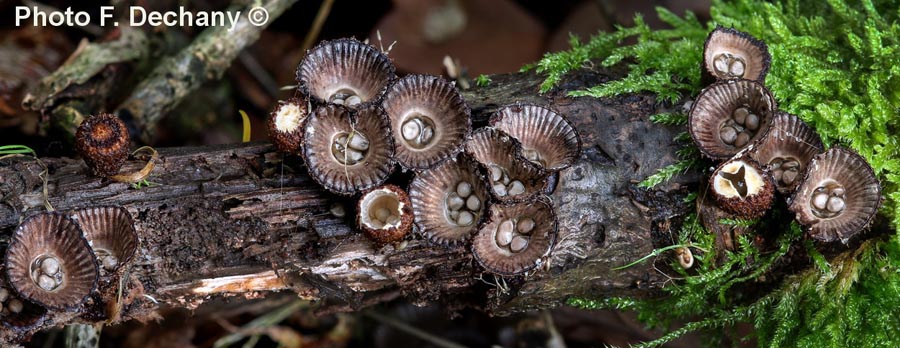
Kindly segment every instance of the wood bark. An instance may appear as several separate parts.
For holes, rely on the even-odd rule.
[[[498,314],[557,306],[570,296],[653,296],[668,279],[648,261],[623,270],[612,270],[673,242],[680,218],[692,208],[681,199],[698,183],[698,173],[687,173],[654,190],[639,189],[636,183],[677,160],[675,152],[681,147],[672,140],[682,129],[651,123],[648,117],[664,108],[649,94],[604,99],[567,97],[566,91],[600,83],[614,77],[616,72],[584,70],[571,74],[558,89],[542,95],[537,92],[541,78],[531,72],[493,76],[491,84],[462,92],[472,108],[475,126],[483,125],[497,107],[517,101],[547,105],[567,115],[581,133],[584,151],[576,164],[560,173],[551,198],[560,219],[557,242],[540,268],[523,276],[499,277],[483,272],[466,247],[448,248],[433,245],[414,234],[401,243],[379,247],[355,230],[351,217],[338,218],[329,211],[336,204],[343,204],[351,216],[355,200],[331,196],[310,179],[299,157],[278,155],[268,143],[158,149],[160,154],[149,180],[154,186],[139,188],[94,177],[80,159],[41,158],[49,168],[49,202],[60,211],[98,205],[123,205],[133,216],[142,244],[126,282],[121,319],[147,318],[160,306],[196,307],[213,297],[229,296],[260,297],[275,291],[293,291],[300,297],[316,301],[321,311],[352,310],[401,297],[416,304],[442,300],[452,308],[471,306]],[[0,161],[0,235],[5,240],[22,218],[43,211],[40,174],[42,167],[33,159],[16,158]],[[5,339],[18,340],[39,329],[74,322],[101,322],[110,318],[70,313],[50,313],[42,324],[17,330]],[[125,170],[137,169],[143,165],[137,160],[127,163]]]

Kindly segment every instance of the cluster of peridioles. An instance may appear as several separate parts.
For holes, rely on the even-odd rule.
[[[860,155],[847,148],[833,147],[826,151],[818,134],[798,117],[778,110],[775,99],[763,84],[771,59],[766,44],[748,34],[729,28],[718,27],[708,35],[704,48],[702,72],[705,77],[717,80],[702,91],[691,107],[689,115],[690,134],[702,153],[713,160],[725,160],[712,174],[710,187],[720,208],[738,218],[758,218],[771,208],[776,190],[784,197],[799,223],[803,225],[812,239],[827,243],[839,240],[844,243],[871,224],[881,201],[881,187],[871,167]]]
[[[413,75],[397,78],[391,60],[383,53],[371,46],[353,39],[340,39],[320,44],[309,51],[297,69],[298,90],[294,98],[280,102],[272,112],[268,124],[270,137],[281,152],[301,154],[312,178],[327,190],[340,195],[358,198],[356,223],[361,230],[379,244],[400,242],[413,230],[433,244],[448,247],[471,246],[476,259],[489,272],[505,275],[521,274],[537,266],[550,251],[557,235],[557,223],[553,205],[545,192],[549,177],[570,166],[580,155],[580,138],[571,123],[561,114],[542,106],[517,104],[502,107],[491,119],[489,126],[473,131],[469,107],[453,83],[436,76]],[[406,188],[385,184],[396,172],[397,166],[416,174]]]
[[[130,213],[120,207],[105,206],[77,209],[68,213],[44,212],[26,218],[13,233],[6,254],[4,265],[5,282],[0,283],[0,303],[4,303],[0,315],[0,322],[9,327],[29,328],[42,321],[45,316],[63,313],[80,315],[92,321],[103,320],[116,320],[121,304],[118,297],[121,277],[126,273],[131,264],[139,242]]]

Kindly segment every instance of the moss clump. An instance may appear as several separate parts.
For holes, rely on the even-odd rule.
[[[607,97],[632,92],[651,92],[668,101],[678,100],[682,96],[700,91],[700,70],[703,42],[715,25],[732,26],[766,41],[774,61],[765,83],[776,97],[782,110],[798,115],[817,130],[827,144],[846,143],[866,158],[883,180],[888,199],[885,208],[896,226],[900,224],[900,137],[896,124],[900,115],[900,64],[895,64],[900,54],[900,1],[866,1],[851,5],[841,0],[809,3],[798,0],[777,1],[773,3],[756,0],[718,1],[711,8],[712,22],[703,25],[689,12],[682,18],[660,7],[657,15],[673,29],[651,30],[638,15],[634,27],[618,28],[615,32],[594,36],[586,44],[573,37],[571,50],[547,55],[537,63],[527,67],[547,76],[540,90],[547,92],[568,72],[601,58],[603,67],[628,61],[629,72],[627,77],[583,90],[569,92],[574,96]],[[637,44],[619,46],[627,38],[636,38]],[[676,123],[678,118],[668,114],[666,123]]]
[[[626,62],[630,72],[622,79],[570,93],[574,96],[608,97],[624,93],[650,92],[669,102],[700,91],[700,67],[703,41],[716,24],[739,29],[765,41],[774,59],[766,83],[784,111],[798,115],[818,131],[827,145],[844,144],[859,152],[870,163],[883,184],[886,200],[882,213],[897,227],[900,221],[900,101],[900,1],[862,1],[828,0],[823,2],[740,0],[729,2],[715,0],[711,9],[712,21],[703,25],[690,13],[680,17],[660,8],[657,15],[673,28],[653,31],[638,16],[634,27],[617,29],[614,33],[597,35],[584,44],[574,39],[571,51],[549,54],[532,67],[547,77],[541,90],[550,90],[566,73],[598,59],[606,67]],[[787,347],[858,346],[867,347],[900,346],[900,293],[900,241],[896,235],[864,243],[862,247],[827,261],[807,246],[816,267],[789,278],[768,295],[749,303],[727,297],[727,289],[742,284],[752,286],[753,280],[782,258],[787,247],[801,242],[799,229],[794,225],[783,233],[778,252],[761,256],[744,240],[742,250],[729,256],[727,264],[716,266],[701,258],[698,273],[665,288],[671,296],[661,300],[635,301],[624,299],[589,300],[573,299],[570,303],[584,307],[613,307],[637,309],[650,325],[665,326],[673,319],[702,318],[645,345],[654,346],[689,331],[725,327],[740,320],[753,323],[760,346]],[[643,186],[651,187],[692,166],[697,157],[683,156],[681,161],[644,180]],[[691,244],[701,248],[713,247],[705,233],[697,233],[698,225],[689,221],[681,244]],[[676,113],[653,117],[662,123],[677,125],[684,122]],[[636,38],[636,44],[619,46],[626,38]]]
[[[625,78],[594,87],[584,91],[575,91],[570,94],[576,96],[611,96],[619,94],[646,91],[652,92],[664,99],[675,102],[685,92],[699,87],[700,79],[699,65],[702,58],[702,43],[708,33],[707,28],[691,13],[686,14],[684,19],[662,8],[658,8],[658,16],[674,28],[669,30],[651,30],[640,15],[635,17],[635,26],[629,28],[617,27],[616,32],[599,34],[583,45],[575,35],[570,38],[571,50],[547,55],[534,65],[524,67],[548,75],[541,87],[542,92],[548,91],[568,72],[579,68],[595,59],[604,58],[601,64],[605,66],[613,66],[627,59],[633,59],[637,62],[629,65],[630,71]],[[622,41],[632,37],[636,37],[639,43],[632,45],[620,46]],[[696,37],[702,38],[698,47],[695,41]]]

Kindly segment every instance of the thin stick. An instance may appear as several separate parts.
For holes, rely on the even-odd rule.
[[[335,0],[325,0],[322,4],[312,25],[304,40],[302,47],[302,51],[305,51],[309,49],[319,36],[321,29],[329,14],[333,4]]]
[[[278,84],[271,74],[268,73],[254,56],[247,52],[243,52],[237,57],[241,63],[248,71],[259,83],[268,94],[274,98],[279,97],[280,88]]]
[[[692,246],[688,244],[676,244],[657,249],[655,249],[649,254],[637,260],[625,265],[613,268],[611,270],[622,270],[631,267],[640,263],[650,258],[657,256],[666,251],[684,247]]]
[[[364,312],[364,315],[411,335],[443,348],[465,348],[467,347],[434,335],[389,317],[377,313],[374,311],[368,310]]]
[[[229,346],[233,344],[250,335],[257,335],[256,329],[270,327],[275,325],[281,322],[294,313],[305,307],[309,306],[309,302],[304,300],[297,300],[292,303],[279,309],[272,311],[251,321],[233,333],[219,339],[214,344],[214,348],[220,348]],[[251,332],[248,336],[247,332]]]

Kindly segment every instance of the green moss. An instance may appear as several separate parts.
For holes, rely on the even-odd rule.
[[[683,155],[683,151],[679,151],[678,154],[682,159],[675,163],[667,166],[659,170],[639,183],[638,186],[644,188],[652,188],[660,184],[669,180],[675,176],[686,172],[696,167],[703,162],[694,155],[689,157]]]
[[[675,28],[670,30],[656,31],[650,29],[639,14],[635,19],[635,27],[619,28],[614,32],[595,36],[587,43],[583,44],[574,36],[570,38],[571,50],[547,55],[533,67],[537,72],[546,74],[547,78],[541,86],[542,93],[548,91],[568,72],[579,68],[595,59],[604,58],[601,64],[605,66],[613,66],[626,60],[636,58],[637,63],[629,65],[629,74],[623,79],[614,81],[582,91],[573,91],[572,95],[612,96],[617,94],[650,91],[665,99],[672,101],[679,99],[683,91],[698,86],[700,79],[698,67],[702,52],[694,48],[691,37],[705,37],[707,30],[690,12],[683,19],[661,7],[658,11],[661,19]],[[621,42],[629,37],[636,37],[639,43],[632,45],[620,46]]]
[[[624,78],[570,93],[574,96],[608,97],[624,93],[651,92],[670,102],[699,92],[702,45],[708,33],[717,24],[743,30],[767,42],[773,61],[766,83],[776,97],[780,109],[797,115],[814,127],[828,145],[843,144],[854,149],[867,159],[881,180],[886,198],[882,212],[895,227],[900,225],[900,65],[900,1],[861,1],[829,0],[820,2],[740,0],[731,2],[713,1],[711,23],[702,24],[691,13],[680,17],[660,8],[657,15],[673,28],[653,31],[637,16],[635,26],[592,37],[586,44],[573,38],[573,49],[548,55],[531,67],[546,77],[541,91],[549,91],[568,72],[597,61],[604,66],[627,64],[628,72]],[[753,323],[760,346],[785,347],[861,346],[866,347],[900,346],[900,258],[900,241],[896,235],[866,243],[860,248],[829,261],[804,244],[815,266],[789,278],[767,295],[758,299],[729,298],[732,288],[754,286],[756,277],[765,273],[784,256],[790,245],[801,245],[802,234],[795,224],[790,227],[767,226],[784,230],[777,252],[761,255],[743,238],[739,238],[740,251],[729,253],[725,263],[719,266],[699,255],[696,273],[665,287],[669,295],[665,299],[637,301],[626,299],[572,299],[571,304],[589,308],[607,307],[639,310],[640,318],[652,326],[665,327],[674,320],[695,320],[644,346],[655,346],[691,331],[724,328],[738,321]],[[641,185],[650,188],[693,166],[699,156],[685,153],[678,162],[647,178]],[[678,243],[713,249],[711,237],[690,217]],[[686,121],[677,114],[653,115],[654,122],[678,126]],[[628,38],[635,38],[635,44],[620,46]]]
[[[675,112],[671,112],[669,113],[662,113],[653,115],[649,118],[652,122],[668,125],[679,126],[687,124],[688,119],[686,114]]]
[[[897,226],[900,221],[900,143],[896,123],[900,114],[900,64],[895,64],[900,54],[900,1],[889,1],[848,4],[839,0],[811,3],[793,0],[772,3],[755,0],[743,0],[731,2],[715,1],[711,9],[713,21],[704,25],[690,13],[680,17],[662,8],[658,9],[659,17],[674,28],[663,30],[651,30],[638,15],[634,26],[595,36],[585,44],[572,36],[572,50],[547,55],[537,63],[527,67],[547,76],[540,89],[547,92],[567,73],[599,59],[604,67],[628,62],[629,72],[624,78],[583,90],[569,92],[574,96],[605,97],[634,92],[653,92],[664,100],[674,101],[686,94],[697,94],[700,89],[700,66],[703,43],[709,31],[717,24],[739,28],[767,42],[773,61],[766,83],[778,100],[780,109],[796,114],[816,128],[827,144],[843,143],[853,148],[866,158],[883,180],[887,200],[885,208]],[[669,114],[656,116],[668,125],[683,122]],[[628,38],[636,38],[637,44],[620,46]]]
[[[738,236],[736,242],[741,246],[737,252],[726,251],[722,263],[718,264],[711,254],[702,251],[715,249],[713,235],[705,232],[694,215],[690,215],[682,226],[679,243],[689,243],[694,254],[696,273],[689,274],[678,266],[676,262],[672,262],[672,268],[681,272],[681,281],[672,283],[664,288],[668,296],[662,298],[637,301],[623,298],[611,298],[596,300],[572,298],[568,304],[583,308],[609,308],[637,310],[640,320],[655,328],[666,328],[675,320],[703,318],[689,323],[655,340],[637,345],[649,347],[659,345],[692,331],[726,327],[738,322],[752,321],[756,315],[768,310],[781,297],[779,292],[774,292],[749,304],[746,299],[731,297],[738,292],[730,291],[738,285],[751,283],[770,270],[787,254],[791,244],[799,240],[803,234],[798,225],[792,224],[786,233],[779,237],[778,250],[762,253],[752,246],[750,239],[746,235]]]
[[[492,81],[490,77],[486,75],[483,74],[478,76],[475,80],[476,85],[480,87],[484,87],[489,85]]]

